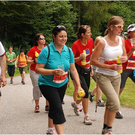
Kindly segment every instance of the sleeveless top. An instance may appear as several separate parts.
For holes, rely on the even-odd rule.
[[[118,55],[122,56],[121,55],[123,54],[122,44],[122,40],[120,36],[118,36],[119,40],[119,44],[116,46],[109,46],[107,42],[104,38],[101,38],[101,40],[104,40],[105,44],[105,45],[104,49],[99,58],[99,60],[101,63],[105,63],[106,60],[116,60]],[[119,74],[118,72],[114,70],[108,69],[97,67],[96,70],[97,73],[101,73],[102,74],[111,76],[115,76]]]

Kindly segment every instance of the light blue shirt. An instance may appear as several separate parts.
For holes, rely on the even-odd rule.
[[[61,67],[64,68],[65,73],[66,72],[68,71],[70,67],[70,63],[74,63],[74,56],[71,48],[67,49],[69,48],[65,45],[64,45],[61,53],[58,52],[53,43],[52,41],[49,45],[50,51],[50,55],[49,52],[48,47],[44,47],[41,52],[38,58],[37,63],[42,64],[43,64],[46,66],[43,68],[48,69],[57,69]],[[41,85],[48,85],[53,87],[57,87],[57,88],[61,87],[67,83],[68,81],[68,77],[66,77],[65,81],[61,83],[57,83],[53,82],[53,79],[54,75],[40,75],[38,80],[38,84]],[[49,54],[49,59],[48,57]]]

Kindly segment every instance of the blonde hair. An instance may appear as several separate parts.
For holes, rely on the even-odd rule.
[[[95,46],[96,46],[102,37],[103,36],[97,36],[95,40]]]
[[[107,24],[108,27],[105,31],[104,35],[107,35],[108,34],[110,30],[110,26],[112,25],[116,25],[120,23],[124,23],[124,21],[122,17],[120,16],[112,16],[108,22],[108,26]]]

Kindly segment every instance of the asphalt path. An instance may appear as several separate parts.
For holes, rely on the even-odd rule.
[[[20,76],[16,77],[14,77],[14,84],[10,84],[10,82],[8,78],[6,87],[2,88],[1,89],[2,93],[0,109],[0,134],[45,134],[47,129],[48,123],[48,114],[45,110],[45,101],[44,97],[40,97],[40,113],[34,113],[34,109],[35,105],[34,101],[32,101],[33,97],[32,96],[32,86],[29,74],[27,74],[26,77],[26,84],[24,85],[21,84],[21,78]],[[84,125],[83,120],[84,116],[83,112],[78,116],[75,115],[72,107],[71,106],[71,102],[73,102],[73,98],[69,96],[66,95],[64,99],[65,103],[63,106],[63,108],[65,115],[66,119],[65,128],[65,133],[68,134],[101,134],[102,126],[103,125],[104,107],[99,107],[97,108],[97,112],[95,112],[95,102],[91,103],[90,101],[89,104],[89,115],[93,122],[92,125]],[[119,119],[115,119],[113,126],[113,134],[135,134],[135,110],[130,108],[125,108],[121,107],[122,114],[125,118],[120,120]]]

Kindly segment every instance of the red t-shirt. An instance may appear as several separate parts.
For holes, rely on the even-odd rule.
[[[73,50],[74,56],[75,58],[80,56],[81,52],[82,54],[84,49],[85,51],[87,56],[86,57],[86,63],[87,63],[84,67],[81,62],[83,61],[81,60],[80,60],[77,62],[76,63],[81,66],[86,68],[90,68],[90,59],[92,52],[93,47],[94,49],[94,43],[92,38],[91,38],[87,40],[87,45],[83,46],[85,45],[82,45],[81,41],[79,40],[81,39],[79,39],[73,43],[72,48],[72,52]]]
[[[32,47],[30,50],[29,49],[28,55],[30,58],[31,56],[33,61],[36,57],[35,58],[35,53],[36,51],[39,55],[41,51],[41,50],[38,49],[37,46]],[[32,63],[34,64],[31,64],[30,69],[34,71],[35,71],[36,63]],[[46,46],[45,44],[44,48]]]
[[[125,43],[126,53],[128,54],[131,50],[131,44],[128,38],[127,40],[126,38]],[[123,70],[133,70],[131,69],[126,69],[128,61],[126,61],[126,62],[122,64],[123,68]],[[130,60],[135,60],[135,56],[133,56],[133,53],[129,59]]]

